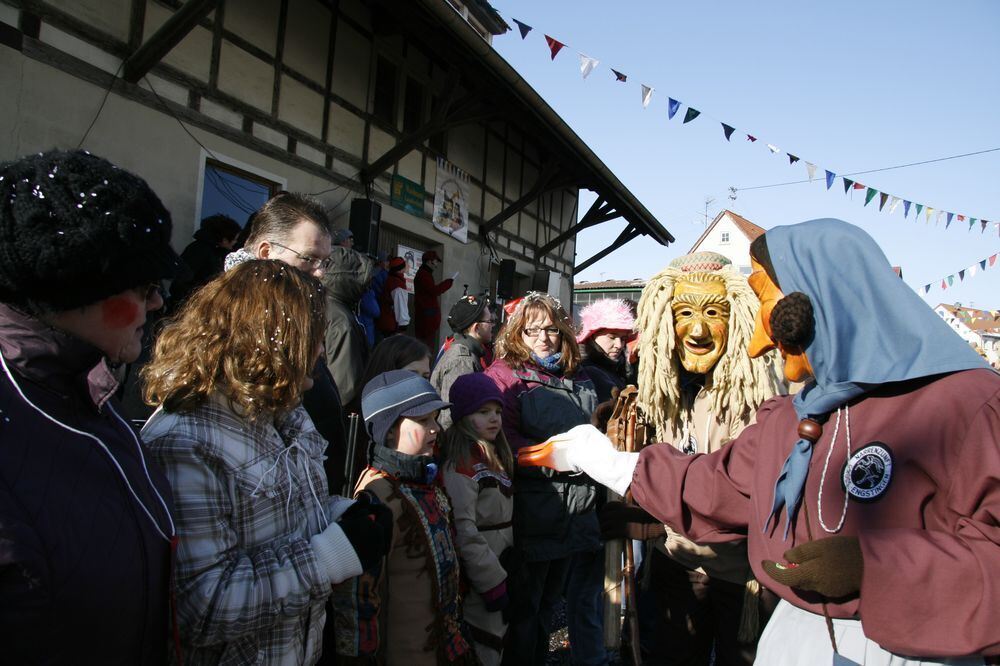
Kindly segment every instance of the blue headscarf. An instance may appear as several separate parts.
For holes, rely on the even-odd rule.
[[[815,376],[792,401],[798,417],[823,421],[828,413],[882,384],[987,366],[986,362],[896,275],[876,242],[861,229],[837,219],[817,219],[794,225],[773,228],[765,233],[768,255],[782,293],[804,292],[812,302],[815,320],[815,336],[804,349]],[[794,445],[776,481],[772,510],[764,524],[764,530],[784,505],[786,509],[785,538],[799,504],[812,453],[812,442],[800,438]]]

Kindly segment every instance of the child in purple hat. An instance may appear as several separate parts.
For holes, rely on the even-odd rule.
[[[463,611],[480,661],[487,666],[500,663],[507,624],[502,613],[508,602],[507,585],[513,541],[512,521],[513,503],[510,476],[513,471],[513,456],[502,429],[502,397],[493,380],[480,372],[460,376],[452,386],[450,394],[453,425],[441,435],[440,451],[445,485],[451,499],[457,535],[457,545],[463,573],[471,588],[465,600]]]

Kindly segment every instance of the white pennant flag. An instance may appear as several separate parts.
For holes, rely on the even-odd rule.
[[[807,161],[805,164],[808,174],[809,181],[813,181],[817,167],[813,164]]]
[[[652,88],[643,84],[641,85],[642,91],[642,104],[643,108],[647,108],[650,102],[653,89]]]
[[[943,211],[939,210],[936,212],[935,221],[935,226],[939,225],[941,216],[943,213]]]
[[[969,277],[971,277],[975,276],[978,269],[978,265],[977,264],[973,264],[967,269],[968,271]]]
[[[594,70],[599,63],[599,60],[592,58],[580,53],[580,67],[582,76],[585,80],[589,74]]]
[[[780,148],[772,144],[767,144],[767,148],[769,149],[772,154],[779,152]]]
[[[901,201],[900,197],[892,196],[890,198],[891,203],[890,204],[889,215],[893,214],[895,210],[898,206]]]

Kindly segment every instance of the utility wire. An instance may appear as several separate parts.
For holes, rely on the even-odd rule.
[[[110,93],[113,88],[124,65],[124,58],[115,72],[110,83],[106,89],[100,105],[95,115],[90,124],[78,143],[76,147],[78,149],[82,146],[101,114],[106,103]]]
[[[875,169],[841,174],[837,174],[837,176],[854,176],[891,170],[956,159],[968,157],[993,152],[1000,151],[1000,147],[962,154],[921,161],[905,164]],[[805,180],[790,181],[786,182],[748,187],[736,188],[737,191],[745,191],[777,187],[810,182],[815,182],[806,178]]]

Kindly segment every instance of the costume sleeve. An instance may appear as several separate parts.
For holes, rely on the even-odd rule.
[[[995,394],[968,425],[963,439],[957,431],[953,457],[947,458],[949,487],[940,489],[946,493],[953,527],[949,531],[918,529],[869,529],[858,534],[864,560],[860,608],[866,636],[890,651],[912,655],[955,656],[975,654],[1000,654],[1000,529],[1000,394]]]
[[[408,325],[410,321],[410,317],[408,307],[408,294],[406,289],[400,287],[393,290],[392,294],[395,317],[399,327],[404,327]]]
[[[641,507],[676,531],[699,543],[728,542],[746,538],[750,507],[750,494],[761,426],[754,423],[737,438],[711,454],[686,455],[668,443],[656,444],[642,449],[630,486],[634,498]],[[763,422],[775,403],[767,402],[757,412],[757,422]]]
[[[169,434],[152,441],[152,449],[170,481],[175,497],[175,522],[179,542],[176,569],[178,620],[181,632],[195,645],[204,646],[228,642],[269,628],[282,616],[301,614],[313,599],[329,596],[331,583],[360,574],[360,564],[343,531],[335,523],[312,539],[294,538],[273,541],[250,551],[240,549],[235,531],[230,524],[233,508],[228,489],[232,481],[220,469],[221,461],[208,461],[201,453],[197,442]]]
[[[436,295],[440,295],[449,290],[453,285],[453,281],[450,277],[437,284],[434,288],[434,292]]]
[[[444,473],[444,482],[452,503],[457,535],[457,544],[463,572],[476,592],[483,593],[493,588],[506,579],[507,575],[498,559],[479,530],[476,523],[476,505],[480,486],[474,479],[451,468]]]

